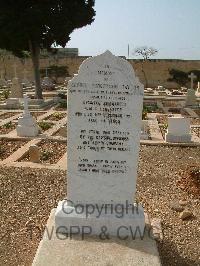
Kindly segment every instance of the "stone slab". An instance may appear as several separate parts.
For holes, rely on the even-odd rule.
[[[71,204],[66,200],[62,200],[64,201],[60,201],[57,208],[55,217],[56,229],[58,229],[60,233],[66,233],[66,229],[73,225],[83,228],[83,227],[87,228],[91,231],[91,235],[98,235],[102,232],[102,228],[106,228],[108,235],[117,236],[120,234],[120,236],[130,236],[132,231],[136,237],[140,237],[141,232],[143,232],[145,227],[145,220],[144,211],[142,206],[138,204],[131,204],[127,202],[126,206],[118,204],[118,205],[105,204],[101,206],[96,206],[96,204],[91,204],[85,205],[79,204],[71,206]],[[128,231],[124,228],[131,228],[131,231],[129,229]]]
[[[165,135],[165,141],[167,142],[180,143],[184,143],[191,142],[191,138],[192,139],[190,134],[184,135],[179,136],[168,133],[166,134]]]
[[[40,243],[32,265],[33,266],[75,266],[86,266],[106,266],[110,265],[122,266],[126,266],[130,265],[135,266],[148,266],[150,265],[157,266],[161,265],[155,240],[145,235],[143,239],[131,240],[120,240],[116,238],[113,238],[109,240],[101,240],[96,237],[91,237],[87,236],[84,240],[77,236],[70,240],[69,238],[63,240],[63,235],[57,236],[54,232],[50,241],[46,233],[45,233]],[[47,225],[48,230],[50,233],[54,225],[55,217],[55,209],[53,209],[48,220]]]

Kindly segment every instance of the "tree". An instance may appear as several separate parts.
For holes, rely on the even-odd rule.
[[[174,82],[175,82],[181,86],[185,86],[187,84],[188,80],[188,76],[186,72],[176,69],[171,69],[170,68],[169,73],[171,77],[167,79],[169,80],[167,81]]]
[[[194,73],[197,77],[197,78],[194,82],[195,86],[197,83],[199,79],[200,81],[200,70],[190,70],[189,72],[185,72],[181,70],[175,69],[174,70],[173,68],[169,70],[169,73],[171,77],[167,79],[169,80],[168,81],[172,82],[176,82],[180,87],[183,86],[187,86],[188,83],[190,83],[189,77],[188,76],[192,73]]]
[[[51,50],[52,45],[65,47],[66,43],[70,40],[70,34],[76,29],[91,24],[94,20],[95,12],[93,8],[95,0],[14,0],[2,0],[0,6],[0,49],[5,49],[11,52],[18,57],[22,57],[24,51],[29,51],[31,55],[34,71],[36,89],[35,94],[35,98],[42,98],[42,92],[40,80],[39,63],[39,59],[40,49],[44,49]]]
[[[64,77],[69,76],[68,69],[68,67],[66,66],[62,66],[52,65],[48,67],[48,76],[53,79],[56,83],[59,77]],[[41,68],[40,71],[41,76],[44,77],[46,76],[46,68]]]
[[[152,47],[142,46],[144,47],[139,47],[135,49],[134,54],[138,56],[142,56],[144,60],[148,60],[151,56],[153,56],[158,53],[158,50]]]
[[[134,54],[137,56],[141,56],[143,57],[142,66],[142,71],[144,75],[145,81],[145,87],[148,87],[148,82],[146,74],[144,70],[144,62],[150,58],[152,56],[153,56],[158,53],[158,50],[152,47],[142,46],[144,47],[139,47],[134,50]]]

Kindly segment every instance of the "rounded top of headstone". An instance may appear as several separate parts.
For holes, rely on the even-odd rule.
[[[83,78],[87,77],[93,73],[93,74],[100,69],[104,71],[104,70],[107,71],[108,69],[112,69],[112,71],[123,73],[124,77],[125,77],[130,80],[130,82],[134,80],[134,83],[136,83],[140,86],[144,86],[139,82],[139,80],[135,75],[135,74],[134,70],[132,66],[127,60],[120,57],[114,55],[108,50],[105,51],[105,52],[99,55],[92,57],[90,57],[83,61],[79,68],[78,75],[78,76]],[[74,77],[70,82],[75,81],[73,80],[77,78],[77,75],[74,75]]]

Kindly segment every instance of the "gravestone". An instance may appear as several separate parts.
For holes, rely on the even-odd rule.
[[[30,113],[28,109],[28,100],[29,100],[27,95],[24,95],[24,112],[20,118],[19,116],[18,122],[17,129],[16,127],[17,133],[17,135],[21,137],[34,137],[38,135],[39,133],[39,128],[37,124],[36,120]]]
[[[141,136],[140,139],[143,140],[148,140],[149,139],[148,128],[148,120],[142,120],[141,132]]]
[[[58,133],[61,137],[65,137],[66,139],[67,135],[67,130],[66,126],[61,126],[58,132]]]
[[[25,69],[24,68],[23,74],[22,85],[24,88],[29,87],[33,86],[32,85],[30,81],[28,80],[27,75],[28,71]]]
[[[168,117],[168,127],[167,132],[165,135],[165,141],[167,142],[178,143],[187,142],[191,142],[190,123],[190,119],[188,118],[181,117],[175,116],[177,117]]]
[[[20,108],[20,99],[23,98],[23,89],[21,84],[17,76],[17,66],[18,65],[14,64],[14,78],[12,79],[11,92],[9,97],[6,102],[6,105],[8,109],[11,109]]]
[[[67,189],[67,200],[59,202],[56,212],[55,219],[56,228],[60,232],[65,233],[67,228],[74,225],[82,227],[87,225],[92,229],[92,234],[96,235],[100,234],[103,226],[107,228],[110,235],[117,235],[120,226],[131,226],[134,231],[138,227],[142,233],[145,225],[143,206],[132,204],[135,197],[139,149],[142,111],[143,103],[143,86],[135,75],[132,67],[126,60],[114,56],[108,50],[106,52],[98,56],[86,60],[81,64],[78,74],[68,83],[68,113],[67,136],[68,140],[67,169],[68,182]],[[122,217],[117,218],[116,208],[120,208],[123,213]],[[125,229],[121,234],[128,234]],[[100,215],[98,209],[102,210]]]
[[[186,95],[186,99],[185,106],[195,106],[197,103],[197,101],[194,88],[194,79],[195,79],[198,77],[192,73],[189,75],[188,76],[191,80],[191,85],[190,90],[189,88]]]
[[[185,106],[195,106],[197,103],[197,99],[195,94],[195,90],[193,89],[189,89],[187,92],[186,97]]]
[[[23,98],[23,90],[20,82],[18,77],[17,76],[17,66],[18,65],[14,64],[14,78],[12,80],[11,93],[10,98]]]
[[[30,145],[29,150],[29,158],[30,162],[37,163],[41,162],[40,161],[40,154],[41,156],[39,148],[37,145]]]

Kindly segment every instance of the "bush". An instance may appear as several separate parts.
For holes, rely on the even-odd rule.
[[[51,128],[52,127],[52,123],[47,122],[43,121],[39,122],[38,123],[39,127],[44,131],[45,131]]]
[[[5,89],[3,90],[1,95],[2,95],[4,99],[8,99],[10,94],[10,90],[9,89]]]
[[[176,69],[172,69],[168,71],[170,72],[168,73],[172,76],[167,80],[170,81],[175,82],[181,86],[185,86],[189,81],[188,75],[192,73],[194,73],[197,77],[197,78],[194,82],[194,83],[198,83],[197,82],[200,78],[200,70],[192,70],[188,72],[186,72]]]
[[[47,150],[43,150],[45,151],[42,151],[41,155],[41,159],[44,161],[46,161],[52,156],[52,152]]]
[[[62,101],[61,103],[60,101],[58,108],[68,109],[67,108],[67,102],[66,101]]]

